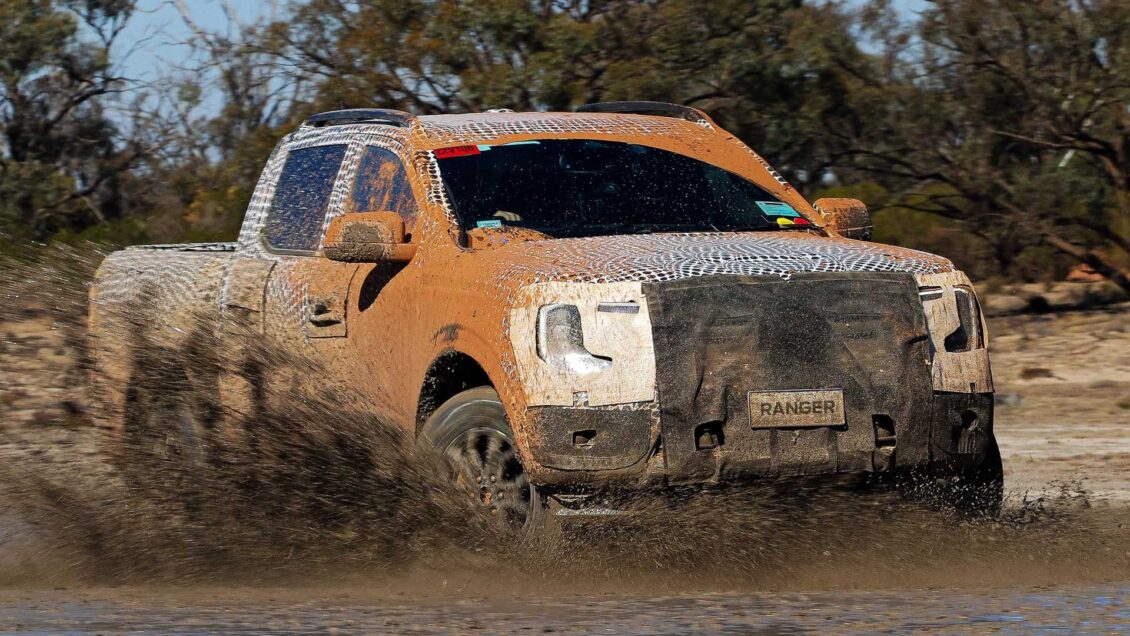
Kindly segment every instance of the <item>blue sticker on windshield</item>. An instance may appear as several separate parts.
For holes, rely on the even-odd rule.
[[[801,215],[788,204],[781,202],[761,201],[757,201],[756,203],[763,213],[768,216],[796,218]]]
[[[503,224],[501,220],[495,220],[480,220],[476,222],[476,228],[487,228],[502,227]]]

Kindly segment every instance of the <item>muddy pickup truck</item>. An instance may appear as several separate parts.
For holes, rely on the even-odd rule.
[[[554,509],[583,514],[588,492],[666,490],[817,476],[870,478],[915,473],[932,480],[985,488],[999,499],[1003,471],[993,431],[993,391],[984,321],[970,280],[943,257],[870,242],[870,216],[859,200],[822,199],[810,204],[758,155],[697,109],[649,101],[584,105],[575,112],[510,112],[420,116],[392,110],[348,110],[316,114],[282,140],[264,168],[236,243],[143,246],[112,253],[100,268],[91,295],[92,357],[98,397],[110,429],[163,428],[208,413],[166,413],[136,385],[147,363],[131,351],[145,337],[186,338],[193,316],[213,316],[204,327],[219,336],[245,330],[320,361],[333,381],[350,385],[374,416],[445,452],[479,498],[519,529],[535,525]],[[219,386],[224,408],[253,417],[255,387],[243,391]]]

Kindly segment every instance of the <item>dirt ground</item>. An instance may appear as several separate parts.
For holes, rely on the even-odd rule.
[[[153,585],[55,576],[80,558],[81,546],[62,549],[42,536],[46,530],[22,515],[0,493],[0,633],[511,633],[515,632],[610,633],[901,633],[1032,633],[1064,630],[1076,633],[1130,633],[1130,515],[1124,514],[1130,501],[1130,302],[1099,309],[992,318],[992,361],[997,394],[996,431],[1003,453],[1011,507],[1025,508],[1042,497],[1064,497],[1107,515],[1102,537],[1086,534],[1076,550],[1072,533],[1024,535],[1032,544],[980,562],[983,544],[953,566],[909,557],[895,545],[871,561],[846,560],[821,577],[800,571],[812,562],[806,553],[781,577],[722,578],[722,582],[666,580],[662,571],[646,585],[619,584],[615,575],[603,574],[591,587],[576,579],[559,589],[542,577],[533,584],[498,585],[491,577],[432,569],[427,577],[412,583],[390,574],[378,584],[346,585],[326,582],[233,586],[220,579],[187,587],[168,581]],[[111,472],[101,461],[63,328],[44,312],[30,309],[0,326],[0,461],[11,471],[71,488],[69,496],[86,480],[102,479]],[[966,537],[978,538],[981,528],[965,529]],[[987,530],[987,543],[1000,538]]]
[[[1095,496],[1125,500],[1130,497],[1130,303],[1096,310],[1010,317],[991,320],[991,359],[997,396],[995,426],[1005,463],[1007,487],[1012,490],[1038,490],[1051,482],[1076,482]]]

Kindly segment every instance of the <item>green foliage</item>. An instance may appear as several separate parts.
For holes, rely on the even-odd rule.
[[[969,231],[963,223],[912,207],[898,205],[899,197],[877,182],[870,181],[847,186],[837,186],[822,189],[814,194],[812,198],[829,197],[844,197],[860,199],[870,206],[874,228],[872,239],[876,242],[901,246],[947,256],[960,268],[971,274],[975,278],[982,279],[1000,275],[1000,265],[994,261],[991,251],[991,242],[977,233]],[[921,202],[923,198],[919,196],[917,201],[912,199],[910,203]]]
[[[109,248],[119,248],[130,245],[151,241],[144,219],[137,217],[128,217],[110,221],[89,227],[81,231],[63,230],[57,233],[52,237],[51,242],[75,246],[93,244],[105,246]]]
[[[1075,262],[1085,261],[1121,285],[1117,267],[1130,264],[1130,82],[1130,15],[1123,0],[933,0],[915,20],[879,0],[864,5],[791,0],[292,0],[279,22],[243,26],[233,35],[200,31],[193,41],[207,60],[206,75],[174,77],[159,96],[165,110],[152,114],[135,107],[129,127],[105,114],[125,90],[134,107],[154,98],[153,90],[115,77],[111,43],[133,8],[133,0],[0,0],[0,232],[8,237],[156,241],[233,239],[262,167],[277,139],[311,112],[344,107],[392,107],[427,115],[505,107],[520,110],[564,110],[592,101],[631,99],[671,101],[703,108],[772,163],[809,196],[855,196],[873,207],[876,239],[943,254],[978,278],[1044,279],[1063,275]],[[196,115],[209,100],[215,85],[223,105],[217,114]]]
[[[771,158],[789,179],[803,187],[816,182],[831,163],[837,140],[824,129],[826,120],[844,115],[841,94],[858,80],[842,72],[843,60],[861,57],[844,15],[833,5],[808,5],[798,0],[664,0],[660,2],[553,2],[545,0],[488,0],[449,2],[371,0],[355,3],[313,0],[297,6],[294,18],[272,26],[266,47],[306,77],[319,77],[312,100],[318,109],[380,105],[426,114],[505,107],[517,110],[566,110],[587,102],[628,99],[658,100],[689,104],[710,111],[719,122]]]
[[[854,73],[875,80],[847,97],[861,113],[865,107],[872,114],[848,143],[843,175],[863,174],[902,194],[900,204],[952,219],[989,240],[1002,275],[1031,277],[1043,262],[1041,276],[1060,274],[1063,263],[1050,260],[1048,247],[1067,258],[1086,263],[1128,289],[1130,280],[1118,270],[1130,249],[1130,152],[1130,123],[1125,106],[1130,102],[1130,56],[1127,52],[1130,16],[1121,0],[937,0],[910,26],[890,20],[888,3],[878,0],[864,12],[862,23],[883,47],[882,55],[854,69]]]
[[[121,24],[132,11],[133,3],[122,0],[5,0],[0,3],[0,232],[41,239],[63,229],[77,229],[112,219],[122,212],[123,204],[118,187],[118,177],[130,169],[134,158],[126,147],[117,143],[117,131],[105,114],[103,99],[121,87],[121,81],[112,74],[110,48]]]

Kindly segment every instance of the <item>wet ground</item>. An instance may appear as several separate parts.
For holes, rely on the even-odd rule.
[[[86,530],[86,517],[103,513],[83,510],[82,494],[98,497],[94,483],[106,477],[69,363],[71,354],[56,318],[34,310],[0,322],[0,457],[7,471],[3,479],[37,479],[37,508],[9,506],[16,490],[0,488],[0,633],[56,634],[177,633],[728,633],[1129,633],[1130,626],[1130,303],[1099,310],[994,319],[992,349],[998,397],[997,422],[1012,510],[1009,527],[925,518],[919,534],[913,517],[876,524],[877,516],[840,514],[823,535],[811,527],[795,546],[787,526],[748,537],[768,544],[748,551],[765,557],[766,568],[726,568],[720,577],[686,577],[674,569],[637,567],[621,581],[614,566],[597,567],[591,581],[575,573],[557,580],[548,568],[511,577],[506,568],[455,560],[447,568],[431,563],[426,576],[409,575],[382,562],[335,575],[334,562],[319,562],[306,580],[293,568],[280,580],[234,585],[233,579],[256,579],[261,562],[249,561],[248,572],[220,567],[177,580],[166,575],[122,576],[107,563],[101,572],[96,548],[58,541]],[[152,545],[171,541],[169,554],[192,553],[209,537],[163,532],[154,518],[150,540],[137,542],[136,563],[164,558]],[[150,531],[145,512],[117,499],[123,533],[136,537]],[[1071,509],[1070,518],[1044,512],[1043,499]],[[114,518],[89,525],[112,536]],[[26,514],[42,507],[50,510],[46,517]],[[710,532],[687,536],[710,543]],[[731,527],[725,541],[743,540]]]
[[[292,634],[358,633],[435,634],[462,633],[659,634],[721,633],[740,634],[916,633],[929,634],[1097,634],[1130,633],[1130,584],[1017,589],[869,591],[817,593],[684,594],[671,596],[605,596],[556,599],[538,598],[500,599],[441,599],[367,598],[352,591],[246,590],[200,590],[190,593],[114,590],[0,594],[0,615],[6,616],[6,633],[47,634],[69,633]]]

